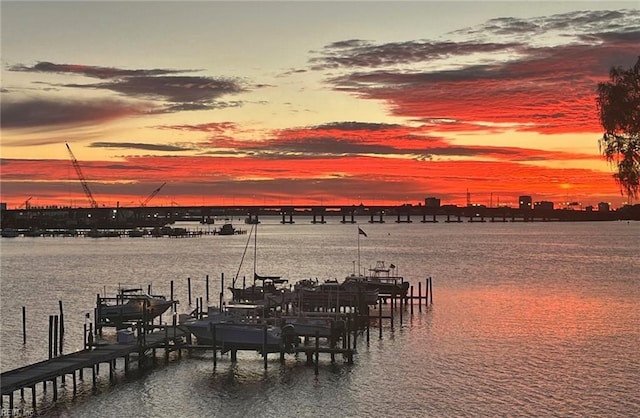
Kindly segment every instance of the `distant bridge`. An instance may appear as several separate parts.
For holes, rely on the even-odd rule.
[[[123,229],[141,227],[152,227],[170,225],[178,221],[198,221],[204,224],[226,219],[244,218],[247,223],[255,223],[265,216],[279,216],[282,224],[289,224],[297,222],[326,223],[327,218],[338,218],[340,223],[355,223],[363,218],[372,223],[394,222],[398,223],[421,222],[521,222],[544,221],[604,221],[633,219],[640,220],[640,205],[635,205],[628,210],[604,211],[554,209],[524,209],[505,207],[490,208],[481,206],[473,206],[461,207],[450,205],[438,207],[431,207],[420,205],[286,205],[218,206],[175,206],[72,208],[37,208],[2,210],[0,216],[0,225],[2,229],[9,228],[21,229],[36,228],[44,229],[59,228],[90,229],[94,228],[107,229]]]

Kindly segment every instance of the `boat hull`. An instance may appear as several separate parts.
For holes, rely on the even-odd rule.
[[[189,322],[184,324],[187,328],[196,338],[199,345],[214,345],[224,351],[235,349],[243,350],[270,351],[280,351],[283,343],[282,334],[279,328],[265,325],[249,323],[235,323],[211,321],[206,319]],[[215,342],[214,337],[212,331],[215,331]]]
[[[141,298],[139,299],[128,299],[126,303],[114,305],[103,305],[98,308],[98,315],[102,320],[115,323],[131,322],[141,320],[149,320],[158,317],[170,308],[173,302],[165,300],[149,299]],[[145,305],[147,310],[145,311]]]

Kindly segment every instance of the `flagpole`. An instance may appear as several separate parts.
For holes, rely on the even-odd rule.
[[[358,258],[358,276],[362,275],[361,274],[360,254],[360,229],[358,225],[357,228],[357,238]]]

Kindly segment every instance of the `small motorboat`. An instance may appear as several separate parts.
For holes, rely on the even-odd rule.
[[[145,321],[149,321],[165,312],[176,302],[171,300],[167,300],[164,296],[154,295],[150,295],[139,288],[121,288],[115,298],[111,297],[98,298],[97,311],[97,317],[99,321],[119,324],[141,320]]]
[[[225,352],[231,350],[255,350],[261,352],[276,352],[289,349],[297,342],[291,327],[281,328],[270,324],[261,317],[263,309],[261,304],[226,304],[222,313],[217,309],[210,309],[207,316],[203,319],[191,318],[181,318],[180,324],[185,326],[196,338],[199,345],[214,345]]]

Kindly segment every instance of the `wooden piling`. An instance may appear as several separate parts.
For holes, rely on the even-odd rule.
[[[412,284],[410,287],[410,298],[411,302],[410,307],[410,314],[413,315],[414,311],[414,287]]]
[[[22,306],[22,327],[23,341],[23,345],[27,344],[26,343],[26,307],[24,306]]]
[[[164,329],[165,333],[165,364],[168,363],[169,357],[169,341],[168,328],[166,325]]]
[[[36,386],[35,383],[32,387],[31,385],[32,403],[32,411],[35,417],[37,411],[36,410],[37,403],[36,400],[37,399],[36,392]]]
[[[380,299],[378,299],[378,312],[379,332],[379,338],[382,339],[382,300]]]
[[[314,368],[314,372],[316,376],[318,375],[319,371],[319,332],[320,331],[316,330],[315,335],[315,351]]]
[[[174,299],[174,282],[172,279],[170,282],[170,300],[173,301]],[[175,312],[175,305],[172,305],[171,309]]]
[[[425,307],[428,307],[429,293],[429,278],[426,278],[425,281]]]
[[[114,368],[113,361],[109,361],[109,377],[110,383],[113,383],[114,381]],[[155,359],[155,356],[154,357]]]
[[[49,328],[48,349],[48,357],[49,359],[53,358],[53,349],[52,345],[53,339],[53,317],[51,314],[49,317]]]
[[[433,278],[429,277],[429,286],[430,292],[429,290],[430,300],[429,302],[432,306],[433,302],[433,294],[432,283],[432,279]]]
[[[209,302],[209,275],[207,274],[205,279],[206,291],[206,301]]]
[[[214,372],[216,370],[217,362],[217,350],[216,348],[217,344],[216,327],[214,323],[209,324],[210,328],[210,332],[212,337],[213,355],[213,368]]]
[[[221,290],[219,296],[219,307],[221,313],[223,309],[223,304],[224,286],[224,273],[221,273]]]
[[[353,317],[353,319],[351,321],[353,325],[353,349],[355,350],[357,346],[357,339],[358,327],[355,320],[355,317]]]
[[[59,300],[59,353],[62,354],[63,350],[63,343],[65,330],[64,323],[63,303],[62,300]]]
[[[188,305],[191,306],[192,304],[191,287],[191,281],[190,277],[187,278],[188,296]]]
[[[267,346],[268,330],[266,325],[262,328],[264,329],[263,334],[263,350],[264,366],[265,371],[267,368]]]
[[[422,295],[421,282],[418,282],[418,301],[419,299],[418,307],[420,314],[422,311]]]

